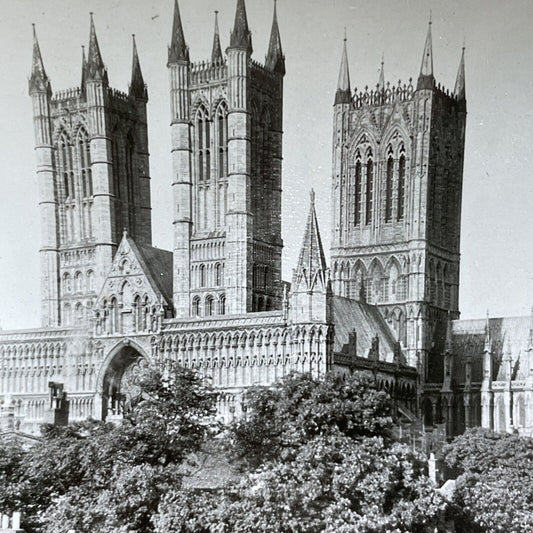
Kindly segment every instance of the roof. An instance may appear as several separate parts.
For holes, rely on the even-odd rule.
[[[144,272],[150,275],[153,281],[168,303],[172,302],[173,294],[173,254],[169,251],[147,245],[136,245],[139,252],[146,267]]]
[[[372,350],[373,340],[377,334],[379,341],[379,360],[393,362],[397,343],[393,334],[377,306],[338,296],[332,296],[332,304],[333,322],[335,326],[334,333],[334,352],[346,351],[351,335],[355,330],[356,336],[356,352],[359,357],[368,357]]]
[[[505,378],[502,361],[506,353],[510,352],[512,357],[513,379],[522,380],[526,378],[527,366],[527,357],[530,340],[531,319],[530,315],[520,317],[489,318],[489,330],[493,363],[493,379],[502,382]],[[457,320],[453,322],[453,352],[456,362],[454,366],[454,379],[458,382],[462,382],[464,378],[464,360],[469,356],[472,361],[472,381],[481,381],[483,376],[482,365],[486,331],[486,319],[475,319],[473,320]]]

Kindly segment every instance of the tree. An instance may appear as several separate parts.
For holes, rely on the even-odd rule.
[[[473,527],[480,531],[491,533],[508,533],[533,531],[533,440],[515,435],[494,432],[486,429],[477,428],[468,430],[462,435],[456,438],[444,451],[446,464],[460,473],[456,483],[454,502],[464,510],[469,519],[470,523],[463,527],[463,531],[474,531]]]
[[[256,467],[266,460],[276,459],[281,455],[286,455],[316,436],[338,431],[351,438],[380,435],[387,438],[392,424],[390,399],[387,393],[378,389],[371,380],[352,375],[342,376],[330,373],[322,378],[314,378],[309,374],[292,374],[270,387],[253,387],[247,391],[245,399],[247,410],[247,416],[232,425],[230,432],[233,437],[232,447],[235,455],[252,467]]]
[[[15,496],[10,503],[10,508],[23,510],[26,531],[48,531],[56,533],[73,528],[80,533],[92,531],[117,531],[135,529],[147,532],[151,531],[151,517],[156,511],[161,497],[172,488],[180,488],[182,474],[179,468],[191,453],[197,450],[219,428],[214,420],[216,395],[195,372],[168,363],[164,369],[147,368],[136,377],[140,393],[138,401],[120,424],[116,425],[91,420],[62,427],[43,426],[43,441],[24,453],[24,460],[16,462],[16,471],[8,488]]]

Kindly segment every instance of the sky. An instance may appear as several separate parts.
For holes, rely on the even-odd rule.
[[[460,309],[462,318],[482,317],[488,309],[492,316],[529,314],[533,301],[533,110],[533,33],[531,26],[533,3],[529,0],[323,0],[278,0],[278,16],[287,70],[284,95],[283,234],[285,245],[283,263],[284,279],[290,279],[303,235],[311,187],[316,191],[318,217],[326,253],[330,242],[330,203],[332,112],[344,32],[346,26],[352,87],[376,86],[382,53],[385,59],[386,80],[395,83],[418,75],[430,11],[432,22],[435,78],[453,90],[462,44],[466,41],[466,87],[468,100],[462,215]],[[31,102],[28,93],[32,46],[31,24],[35,22],[45,66],[54,91],[79,85],[81,74],[81,46],[89,41],[89,12],[93,11],[101,51],[112,87],[126,91],[131,74],[131,33],[136,34],[137,46],[150,99],[148,109],[154,245],[168,249],[172,247],[170,128],[167,51],[171,30],[173,0],[0,0],[0,190],[0,326],[4,329],[39,327],[39,262],[40,230]],[[212,44],[214,11],[218,9],[223,49],[228,45],[236,0],[180,0],[184,31],[193,61],[209,58]],[[246,0],[249,24],[253,35],[254,59],[264,61],[271,27],[273,2],[266,0]]]

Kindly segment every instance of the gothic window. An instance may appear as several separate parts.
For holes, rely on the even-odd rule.
[[[87,291],[93,291],[94,289],[94,275],[93,271],[89,270],[86,275],[86,281]]]
[[[372,220],[374,200],[374,164],[371,152],[367,160],[366,169],[366,217],[365,221],[367,225],[371,224]]]
[[[127,193],[127,200],[130,206],[133,206],[134,202],[134,168],[133,164],[134,152],[134,143],[133,136],[130,134],[127,139],[125,152],[126,158],[126,171]]]
[[[218,163],[218,177],[221,178],[226,177],[228,173],[227,148],[228,130],[227,110],[226,106],[223,102],[218,108],[217,113],[218,146],[218,154],[219,158]]]
[[[77,303],[75,309],[75,316],[74,314],[75,325],[81,325],[83,322],[83,306],[81,303]]]
[[[118,304],[117,298],[113,298],[111,301],[112,323],[112,333],[115,333],[119,332],[120,327],[119,326],[120,310]]]
[[[198,182],[209,181],[210,177],[210,144],[211,140],[210,133],[210,122],[208,119],[207,112],[204,107],[200,107],[197,113],[196,120],[197,148]]]
[[[405,195],[405,185],[406,165],[406,161],[405,156],[402,152],[399,159],[398,178],[398,187],[397,210],[397,220],[402,220],[404,217]]]
[[[80,167],[81,187],[82,194],[84,198],[88,198],[92,196],[93,192],[91,167],[90,158],[90,145],[87,133],[84,128],[81,128],[78,133],[78,158]]]
[[[392,196],[393,188],[393,182],[394,160],[390,154],[387,160],[386,171],[385,198],[385,222],[390,222],[392,218],[392,204],[393,200]]]
[[[113,193],[118,200],[121,196],[120,185],[120,149],[121,139],[118,133],[116,131],[112,138],[112,195]]]
[[[201,287],[205,287],[206,285],[206,269],[204,264],[201,264],[199,268],[199,286]]]
[[[70,175],[72,171],[72,167],[70,157],[70,147],[69,149],[70,142],[68,137],[64,131],[59,138],[58,147],[59,165],[62,183],[63,187],[64,199],[70,199],[72,192],[71,178]]]
[[[71,307],[68,303],[64,305],[63,310],[63,316],[62,325],[67,326],[71,325]]]
[[[63,277],[63,288],[65,293],[70,293],[72,290],[72,286],[70,274],[66,273],[65,273]]]
[[[219,313],[220,315],[224,315],[226,311],[225,312],[226,303],[226,299],[224,294],[222,294],[219,299]]]
[[[206,316],[212,316],[216,314],[215,305],[215,301],[213,297],[209,295],[206,299],[205,304],[205,312]]]
[[[356,226],[360,224],[361,220],[361,191],[362,180],[361,179],[362,168],[360,159],[356,160],[355,171],[354,196],[354,225]]]
[[[196,317],[200,316],[200,299],[197,295],[193,300],[192,305],[192,315]]]
[[[75,273],[74,280],[74,284],[75,292],[80,293],[78,292],[82,292],[82,275],[79,271]]]
[[[217,263],[215,266],[215,286],[221,286],[222,284],[222,267],[220,263]]]

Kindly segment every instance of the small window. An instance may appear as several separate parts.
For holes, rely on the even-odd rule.
[[[220,315],[224,315],[226,311],[226,299],[224,294],[220,296],[219,301],[219,313]]]
[[[192,315],[198,317],[196,316],[200,316],[200,299],[199,297],[195,297],[193,300],[192,305]]]
[[[199,268],[199,281],[200,287],[205,287],[206,285],[206,269],[204,264],[201,264]]]
[[[65,293],[69,293],[72,292],[72,283],[70,274],[66,273],[65,273],[63,277],[63,289]]]

